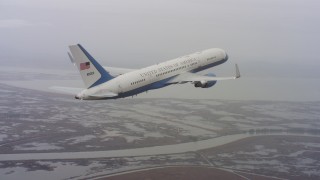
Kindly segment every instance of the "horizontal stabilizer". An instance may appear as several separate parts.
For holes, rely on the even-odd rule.
[[[110,73],[110,75],[114,76],[114,77],[127,73],[138,69],[119,68],[117,67],[108,67],[104,66],[103,68]]]
[[[90,97],[101,98],[107,98],[114,97],[118,96],[118,94],[111,92],[103,92],[101,93],[96,93],[92,95],[90,95]]]
[[[68,94],[73,95],[77,94],[83,90],[85,89],[83,88],[78,88],[68,87],[52,86],[53,87],[49,87],[49,89],[65,94]]]

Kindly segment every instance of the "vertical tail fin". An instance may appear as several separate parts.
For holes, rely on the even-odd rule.
[[[76,45],[73,45],[69,46],[72,56],[70,56],[70,57],[77,67],[80,72],[82,78],[87,89],[98,85],[108,81],[115,78],[108,73],[89,53],[79,44]]]

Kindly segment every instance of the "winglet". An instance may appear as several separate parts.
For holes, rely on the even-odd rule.
[[[235,64],[236,74],[235,79],[240,78],[241,77],[239,69],[237,64]]]

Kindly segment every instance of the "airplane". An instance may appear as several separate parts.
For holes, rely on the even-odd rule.
[[[209,88],[215,85],[218,80],[227,80],[240,78],[240,72],[237,64],[235,64],[235,76],[229,77],[217,77],[212,72],[205,75],[196,74],[197,72],[225,63],[228,59],[228,55],[224,50],[217,48],[208,49],[157,64],[140,69],[130,69],[110,67],[103,67],[79,44],[69,46],[71,54],[68,51],[68,55],[71,61],[78,69],[85,85],[86,89],[73,88],[69,87],[51,87],[53,89],[66,93],[75,95],[75,99],[86,100],[94,100],[113,99],[129,97],[151,90],[162,88],[170,85],[177,84],[192,83],[197,88]]]

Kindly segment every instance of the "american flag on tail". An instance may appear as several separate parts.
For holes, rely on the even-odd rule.
[[[90,67],[90,62],[83,62],[85,63],[80,63],[80,70],[83,70],[91,68]]]

